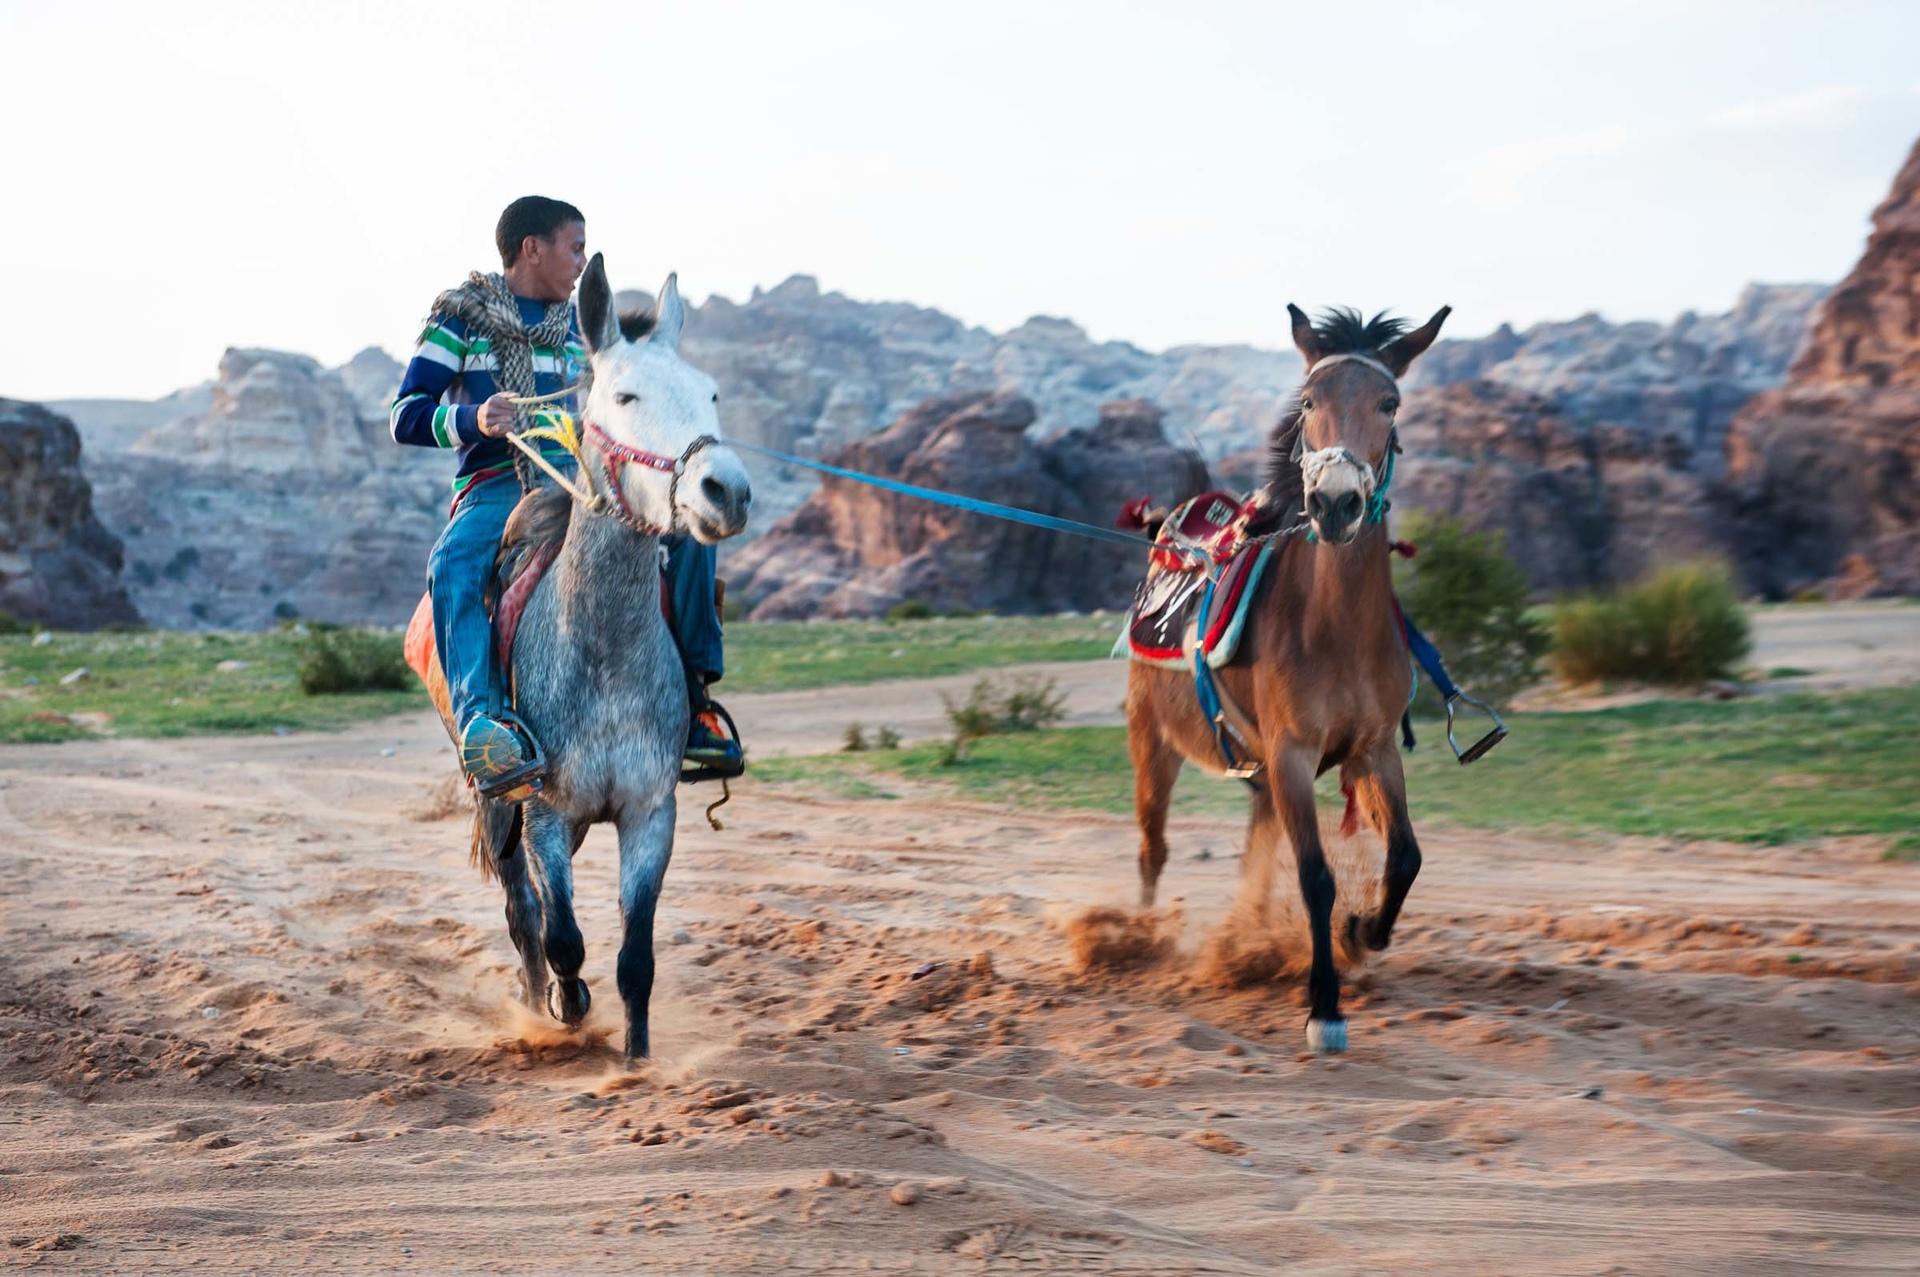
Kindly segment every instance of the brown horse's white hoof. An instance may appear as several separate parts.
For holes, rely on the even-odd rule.
[[[1307,1042],[1309,1049],[1317,1053],[1326,1054],[1344,1053],[1348,1046],[1347,1022],[1343,1020],[1324,1021],[1310,1018],[1307,1025]]]

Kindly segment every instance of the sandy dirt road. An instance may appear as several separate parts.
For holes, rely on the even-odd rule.
[[[78,1271],[599,1272],[1088,1271],[1138,1273],[1891,1273],[1920,1268],[1920,873],[1847,844],[1768,850],[1611,842],[1556,844],[1428,830],[1426,864],[1394,948],[1348,978],[1354,1050],[1335,1061],[1301,1057],[1303,1007],[1293,985],[1223,986],[1205,958],[1235,890],[1237,827],[1180,825],[1165,889],[1183,898],[1157,925],[1176,947],[1135,971],[1081,966],[1075,946],[1099,937],[1078,911],[1131,898],[1133,833],[1125,820],[1018,813],[941,802],[823,803],[743,785],[720,834],[686,804],[660,922],[655,1063],[629,1073],[603,1044],[621,1014],[612,979],[616,926],[611,837],[597,830],[580,855],[578,896],[596,1005],[584,1042],[515,1007],[500,895],[467,865],[462,820],[415,818],[445,763],[432,723],[405,719],[336,735],[0,748],[0,1265]],[[1370,839],[1338,847],[1344,900],[1365,892],[1380,851]]]

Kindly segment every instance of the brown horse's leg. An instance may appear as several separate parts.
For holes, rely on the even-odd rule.
[[[1150,908],[1154,905],[1158,881],[1168,855],[1165,833],[1166,821],[1173,790],[1183,760],[1178,752],[1166,743],[1147,713],[1130,715],[1129,743],[1135,780],[1134,792],[1137,821],[1141,835],[1139,854],[1141,908]]]
[[[1363,923],[1357,914],[1349,919],[1350,933],[1375,951],[1388,948],[1399,912],[1423,862],[1407,809],[1404,775],[1399,751],[1389,743],[1379,749],[1365,764],[1349,773],[1356,797],[1370,824],[1386,843],[1386,859],[1381,898],[1377,911]]]
[[[1310,1013],[1307,1034],[1310,1049],[1331,1053],[1347,1049],[1346,1025],[1340,1014],[1339,974],[1333,958],[1331,919],[1336,892],[1335,880],[1323,854],[1313,790],[1317,754],[1297,747],[1268,751],[1274,762],[1267,770],[1273,801],[1295,854],[1302,898],[1309,917],[1312,951],[1308,983]]]

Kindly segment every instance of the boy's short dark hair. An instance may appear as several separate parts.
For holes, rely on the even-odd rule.
[[[570,203],[541,196],[531,195],[514,200],[503,212],[496,226],[496,242],[504,267],[512,267],[517,260],[525,237],[531,235],[543,238],[551,237],[560,227],[569,222],[584,222],[584,215]]]

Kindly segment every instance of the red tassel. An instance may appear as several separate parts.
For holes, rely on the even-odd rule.
[[[1359,816],[1356,797],[1351,785],[1343,781],[1341,788],[1346,800],[1346,804],[1340,828],[1341,836],[1351,838],[1357,834],[1359,822]]]
[[[1115,521],[1115,527],[1122,529],[1145,529],[1148,525],[1147,515],[1151,505],[1150,496],[1142,496],[1124,506]]]
[[[1418,550],[1416,544],[1405,541],[1393,541],[1390,547],[1392,551],[1408,559],[1416,557]]]

